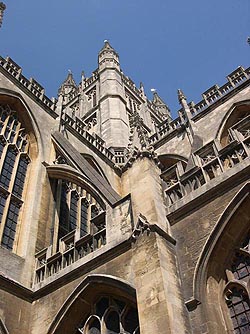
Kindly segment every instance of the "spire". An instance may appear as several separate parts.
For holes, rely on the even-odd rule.
[[[153,98],[152,102],[156,109],[164,116],[168,118],[171,120],[170,110],[168,106],[166,104],[158,94],[155,89],[151,89],[151,90],[153,93]]]
[[[73,77],[71,70],[70,69],[66,79],[65,80],[62,84],[60,88],[59,89],[58,93],[60,94],[61,93],[66,95],[72,91],[73,91],[77,90],[77,86]]]
[[[0,2],[0,27],[1,27],[3,20],[3,16],[5,8],[6,10],[6,5],[2,2]]]
[[[110,44],[108,40],[104,40],[104,45],[100,51],[98,55],[98,59],[99,69],[110,68],[116,68],[120,70],[119,57],[118,53],[115,50]]]
[[[178,99],[180,104],[182,104],[182,100],[185,100],[186,102],[186,98],[182,90],[180,89],[178,89]]]
[[[107,51],[112,52],[118,56],[118,54],[110,44],[108,40],[104,40],[104,45],[101,50],[100,49],[99,55],[104,52]]]

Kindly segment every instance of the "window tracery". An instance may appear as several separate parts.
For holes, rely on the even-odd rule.
[[[78,333],[91,334],[117,334],[121,333],[126,334],[139,334],[139,322],[138,317],[137,310],[134,306],[129,303],[119,299],[108,296],[102,296],[92,307],[92,311],[90,315],[83,322],[78,328]]]
[[[69,181],[59,179],[57,182],[57,198],[61,198],[57,204],[57,208],[59,212],[59,225],[57,241],[58,241],[73,231],[79,232],[78,239],[88,235],[93,235],[94,238],[92,247],[98,248],[106,242],[106,234],[105,213],[104,209],[95,198],[88,193],[84,188]]]
[[[7,104],[0,104],[0,216],[1,226],[0,231],[1,241],[1,245],[7,249],[12,250],[14,246],[16,231],[21,209],[23,204],[23,194],[28,167],[30,160],[28,153],[29,145],[28,136],[23,128],[17,116],[16,111],[12,110]]]
[[[240,334],[250,334],[250,300],[248,291],[247,287],[249,283],[250,277],[250,250],[249,243],[250,239],[248,235],[246,240],[242,243],[241,247],[235,251],[235,255],[233,259],[231,269],[232,279],[228,283],[226,287],[224,292],[225,298],[229,311],[230,316],[232,321],[233,329],[233,333]]]

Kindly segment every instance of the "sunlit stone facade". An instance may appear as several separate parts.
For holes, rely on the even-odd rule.
[[[215,85],[202,94],[202,99],[199,103],[188,102],[182,91],[178,90],[180,106],[177,118],[173,118],[168,107],[155,91],[152,100],[147,99],[142,83],[138,89],[133,81],[121,71],[118,54],[106,40],[98,56],[98,67],[89,78],[82,76],[80,84],[76,84],[71,72],[58,90],[58,99],[48,99],[43,88],[35,79],[28,80],[22,73],[22,69],[10,58],[0,58],[0,298],[0,333],[22,334],[135,333],[194,333],[250,333],[249,289],[250,263],[249,233],[250,201],[249,193],[250,147],[250,70],[239,67],[228,76],[225,84],[220,87]]]

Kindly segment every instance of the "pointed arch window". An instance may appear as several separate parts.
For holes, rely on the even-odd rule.
[[[60,199],[57,203],[57,210],[59,219],[58,224],[58,233],[53,238],[57,240],[58,248],[60,239],[66,240],[68,234],[75,232],[75,236],[77,239],[89,236],[93,236],[94,240],[90,247],[93,250],[101,245],[105,244],[106,240],[105,209],[97,200],[82,187],[77,185],[72,182],[66,180],[58,179],[56,189],[56,198]],[[101,237],[101,242],[98,241]]]
[[[23,196],[28,168],[30,162],[30,158],[28,153],[29,147],[29,142],[28,137],[18,118],[16,111],[12,110],[7,104],[0,104],[0,222],[1,220],[0,231],[1,245],[9,250],[13,250],[15,243],[17,226],[19,222],[21,210],[23,206]]]
[[[250,240],[249,235],[242,244],[240,249],[236,249],[231,268],[231,272],[227,275],[231,276],[231,280],[229,280],[224,292],[225,298],[229,311],[230,317],[232,321],[233,333],[241,334],[242,333],[246,334],[250,334],[250,298],[247,287],[250,282]]]
[[[117,334],[121,333],[128,334],[139,334],[139,323],[137,309],[127,301],[123,300],[110,296],[101,296],[92,306],[92,312],[87,319],[84,320],[80,326],[78,326],[78,333],[91,334],[89,333],[102,334]]]

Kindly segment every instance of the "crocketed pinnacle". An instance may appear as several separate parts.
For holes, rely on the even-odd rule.
[[[108,40],[104,40],[104,45],[101,50],[100,49],[99,55],[105,51],[111,51],[116,55],[118,56],[118,54],[115,50],[110,44]]]
[[[3,15],[5,8],[6,10],[6,5],[2,2],[0,2],[0,27],[1,27],[3,20]]]
[[[63,92],[65,88],[72,88],[77,89],[77,86],[73,77],[73,75],[71,71],[69,69],[69,72],[66,79],[64,81],[60,87],[58,93]]]
[[[182,90],[180,89],[178,89],[178,98],[180,105],[183,99],[186,100],[186,98]]]
[[[171,120],[171,116],[169,107],[168,106],[158,94],[155,90],[153,94],[153,98],[152,102],[158,111],[165,117],[169,118],[169,120]]]

